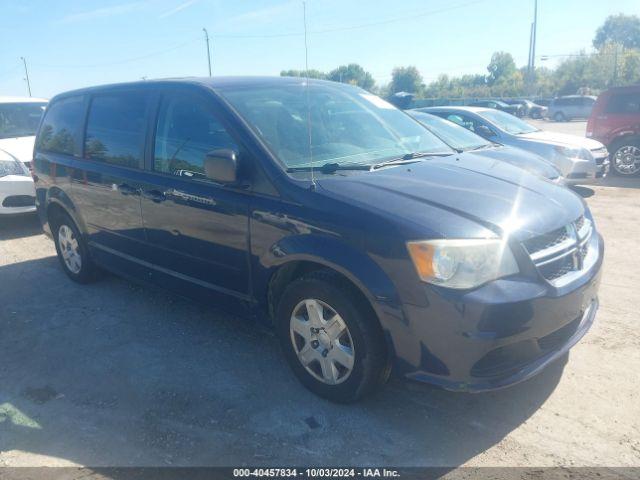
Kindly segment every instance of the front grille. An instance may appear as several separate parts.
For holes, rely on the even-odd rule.
[[[27,195],[15,195],[13,196],[9,196],[5,198],[2,204],[3,207],[26,207],[35,205],[35,197]]]
[[[524,242],[524,246],[530,254],[534,254],[538,252],[552,247],[561,243],[569,238],[566,227],[562,227],[549,233],[530,239]]]
[[[548,233],[524,241],[523,245],[542,276],[549,282],[554,283],[568,274],[582,269],[589,250],[589,241],[592,231],[591,222],[582,215],[573,222],[566,226]]]

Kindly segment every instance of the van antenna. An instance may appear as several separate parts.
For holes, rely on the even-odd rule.
[[[306,95],[307,117],[308,143],[309,151],[311,182],[310,188],[314,191],[316,187],[313,162],[312,143],[311,116],[310,108],[309,87],[308,49],[307,34],[306,5],[306,2],[303,0],[303,12],[304,34],[305,58],[305,91]]]

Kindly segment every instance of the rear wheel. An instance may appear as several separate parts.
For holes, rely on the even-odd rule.
[[[563,112],[557,112],[554,116],[554,120],[557,122],[563,122],[567,121],[567,118]]]
[[[637,176],[640,172],[640,140],[631,141],[627,140],[617,144],[612,150],[613,150],[611,157],[611,165],[615,173],[622,176]]]
[[[78,228],[70,217],[65,214],[60,214],[52,221],[54,242],[59,260],[66,274],[74,281],[80,283],[88,283],[96,279],[99,274],[99,270],[92,261],[89,256],[85,241],[80,233]]]
[[[353,402],[378,388],[388,377],[388,365],[384,340],[380,326],[371,309],[358,294],[354,287],[332,271],[315,271],[293,282],[286,288],[278,305],[276,322],[277,332],[287,360],[294,373],[307,388],[317,394],[332,401],[343,403]]]

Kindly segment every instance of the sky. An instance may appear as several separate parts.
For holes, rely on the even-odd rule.
[[[26,58],[33,96],[49,98],[59,92],[86,86],[140,79],[208,75],[203,26],[210,35],[213,75],[277,75],[283,69],[305,69],[303,0],[0,0],[0,95],[27,95],[27,89],[21,56]],[[389,83],[393,67],[415,65],[427,83],[444,73],[453,76],[469,73],[485,73],[492,53],[499,50],[511,52],[518,66],[526,65],[534,0],[306,0],[309,68],[328,71],[339,65],[356,62],[372,73],[378,85]],[[537,64],[553,67],[564,55],[590,50],[595,31],[608,15],[619,13],[640,15],[640,0],[538,0]],[[541,64],[540,56],[552,56]]]

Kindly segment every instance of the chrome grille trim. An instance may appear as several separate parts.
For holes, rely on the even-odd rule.
[[[572,223],[545,235],[523,242],[523,246],[542,276],[553,285],[558,286],[565,284],[572,280],[595,261],[593,253],[589,247],[589,242],[592,238],[593,228],[591,221],[582,215]],[[537,246],[541,245],[540,238],[549,247],[530,250],[531,246]]]

